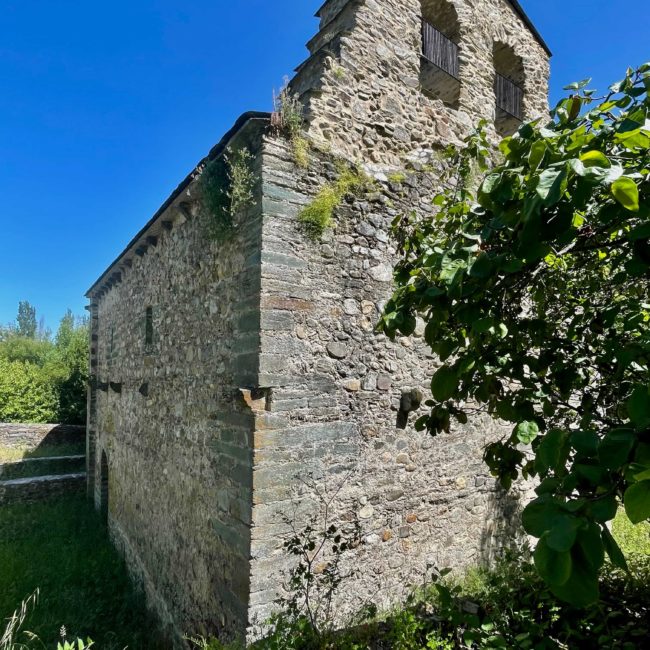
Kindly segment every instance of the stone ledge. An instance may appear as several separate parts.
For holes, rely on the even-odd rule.
[[[9,505],[15,503],[28,503],[51,497],[77,492],[84,492],[86,484],[86,472],[73,474],[61,475],[52,475],[33,478],[16,479],[7,481],[0,481],[0,505]]]

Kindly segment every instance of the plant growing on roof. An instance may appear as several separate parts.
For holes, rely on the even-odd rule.
[[[416,425],[435,435],[450,429],[452,418],[463,423],[471,412],[483,411],[513,424],[512,434],[486,448],[485,461],[507,489],[520,475],[537,479],[537,497],[523,512],[525,531],[538,539],[534,560],[541,576],[557,596],[581,607],[598,599],[598,574],[606,555],[616,566],[625,568],[626,560],[607,527],[622,502],[633,524],[650,519],[650,103],[650,63],[628,73],[605,97],[596,98],[587,81],[570,85],[571,95],[559,103],[549,119],[530,122],[499,146],[506,160],[490,168],[487,143],[482,133],[473,134],[457,157],[455,187],[433,199],[440,211],[435,219],[421,220],[412,215],[398,218],[394,225],[402,256],[395,273],[397,286],[378,327],[390,336],[413,334],[418,313],[427,321],[425,339],[444,364],[432,377],[430,411]],[[485,176],[475,198],[468,187],[472,160],[481,167]]]
[[[247,148],[243,147],[234,151],[228,147],[223,155],[207,163],[201,174],[199,183],[201,188],[203,205],[210,217],[210,230],[215,239],[220,240],[227,238],[232,232],[235,227],[235,219],[244,210],[255,205],[254,191],[255,175],[252,166],[254,157]]]
[[[277,131],[291,143],[295,164],[303,170],[309,167],[310,142],[304,135],[303,131],[304,123],[304,109],[298,95],[290,93],[289,82],[285,77],[285,82],[278,94],[274,94],[273,101],[275,114],[275,123]]]

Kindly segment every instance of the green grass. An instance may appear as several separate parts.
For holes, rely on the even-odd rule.
[[[16,462],[26,458],[37,458],[85,454],[85,443],[79,443],[77,444],[69,444],[47,445],[35,448],[0,446],[0,463]]]
[[[105,527],[89,502],[83,497],[70,497],[31,505],[22,504],[0,507],[0,618],[3,622],[20,606],[21,601],[38,589],[40,593],[37,606],[30,612],[22,629],[34,633],[47,648],[55,648],[61,626],[65,626],[69,638],[92,638],[101,650],[121,650],[126,647],[135,650],[165,647],[152,640],[155,629],[144,607],[143,597],[134,589],[128,577],[124,563],[108,539]],[[0,635],[5,626],[0,623]],[[34,647],[44,647],[37,642]]]
[[[613,523],[612,532],[613,535],[626,555],[635,554],[646,555],[650,556],[650,523],[644,522],[637,525],[632,524],[623,510],[620,510],[616,518]]]

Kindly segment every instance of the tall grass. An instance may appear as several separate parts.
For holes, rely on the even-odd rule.
[[[92,638],[101,650],[121,650],[126,647],[135,650],[165,647],[155,640],[155,628],[144,607],[143,598],[130,582],[123,562],[109,541],[105,527],[87,500],[80,496],[27,505],[21,504],[0,507],[0,630],[4,630],[6,622],[20,606],[24,599],[39,590],[38,605],[27,610],[22,628],[36,635],[40,641],[35,647],[55,648],[60,638],[60,629],[65,626],[69,638]]]

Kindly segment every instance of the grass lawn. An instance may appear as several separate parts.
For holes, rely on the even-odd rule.
[[[613,535],[626,555],[633,554],[637,554],[650,556],[650,523],[644,522],[637,525],[632,524],[625,514],[621,509],[613,523],[612,530]]]
[[[85,444],[68,444],[46,445],[36,448],[0,446],[0,464],[19,461],[25,458],[41,458],[46,457],[76,455],[85,454]]]
[[[102,650],[140,649],[161,647],[153,640],[155,628],[145,610],[142,596],[135,591],[129,580],[124,564],[108,539],[106,530],[89,502],[81,496],[27,505],[0,506],[0,637],[6,620],[20,606],[21,601],[38,589],[40,593],[37,605],[30,613],[22,628],[37,635],[42,643],[34,643],[33,648],[55,648],[61,626],[65,626],[69,639],[91,637]]]

